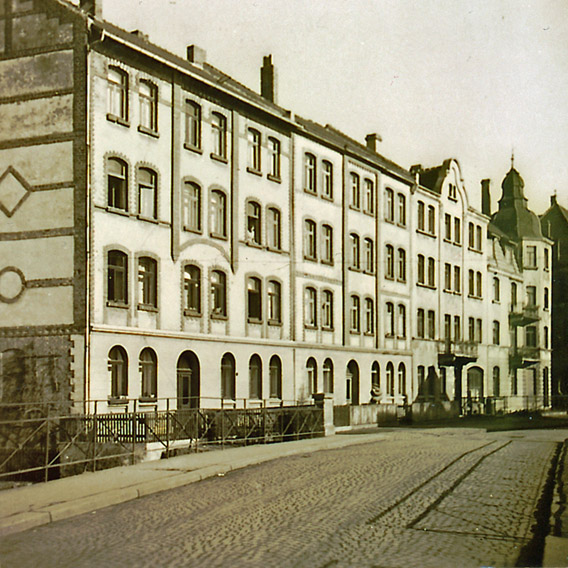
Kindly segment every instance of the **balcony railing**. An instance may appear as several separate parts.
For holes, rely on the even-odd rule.
[[[438,360],[440,365],[449,366],[464,364],[477,360],[478,354],[478,343],[471,341],[453,341],[448,339],[438,341]]]
[[[509,319],[512,326],[525,326],[536,322],[540,319],[538,306],[533,304],[528,304],[522,305],[518,303],[514,304],[510,304]]]
[[[511,351],[509,357],[511,367],[516,368],[525,368],[538,363],[540,356],[540,349],[537,347],[530,347],[525,346],[521,347],[514,347]]]

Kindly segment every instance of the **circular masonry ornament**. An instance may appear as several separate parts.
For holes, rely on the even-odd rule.
[[[0,270],[0,302],[7,303],[12,303],[18,300],[23,293],[26,287],[25,278],[21,270],[15,267],[9,266]]]

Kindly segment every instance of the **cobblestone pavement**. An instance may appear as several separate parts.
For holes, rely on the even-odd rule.
[[[383,441],[280,459],[215,478],[0,539],[1,567],[154,566],[195,566],[322,567],[365,566],[372,567],[513,566],[529,537],[534,513],[556,447],[555,442],[543,435],[488,434],[482,431],[436,430],[395,432]]]

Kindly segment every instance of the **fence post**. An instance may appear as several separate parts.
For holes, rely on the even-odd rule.
[[[135,461],[136,438],[137,422],[137,408],[136,401],[135,399],[133,404],[132,421],[132,432],[131,465],[134,465]]]
[[[44,481],[46,482],[48,481],[49,467],[49,457],[50,435],[50,405],[51,404],[47,403],[46,427],[46,434],[45,457],[45,466]]]
[[[170,458],[169,457],[170,435],[170,400],[169,396],[166,400],[166,457]]]
[[[97,412],[98,402],[99,401],[95,400],[94,408],[93,427],[93,471],[96,471],[97,465],[97,453],[96,449],[98,430],[98,425]]]

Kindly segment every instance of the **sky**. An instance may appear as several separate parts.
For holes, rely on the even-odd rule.
[[[195,44],[207,51],[207,61],[254,90],[259,90],[259,70],[264,55],[272,54],[277,73],[277,104],[305,118],[332,125],[361,142],[367,133],[378,132],[383,140],[377,148],[382,155],[406,168],[416,163],[430,168],[451,157],[458,159],[472,206],[480,208],[480,180],[491,178],[493,210],[501,194],[500,184],[510,167],[513,150],[515,167],[525,180],[525,193],[534,212],[541,213],[547,209],[552,192],[557,191],[559,203],[568,206],[568,0],[280,0],[103,0],[103,18],[127,30],[141,29],[151,41],[183,57],[189,44]]]

